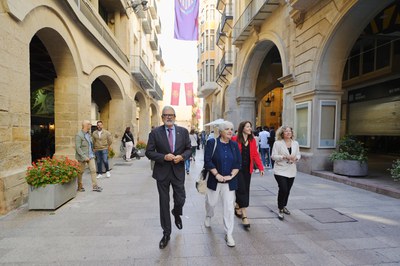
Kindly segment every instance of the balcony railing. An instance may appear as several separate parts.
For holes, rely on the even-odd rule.
[[[157,83],[157,79],[156,81],[155,79],[153,89],[150,89],[149,91],[152,96],[157,100],[163,100],[163,92],[158,82]]]
[[[216,43],[218,47],[222,49],[225,43],[226,33],[222,32],[221,31],[221,24],[220,24],[217,29]]]
[[[154,32],[152,32],[151,35],[149,43],[151,48],[153,51],[157,51],[158,49],[158,38],[156,33]]]
[[[98,33],[102,39],[98,39],[100,43],[107,43],[112,49],[118,57],[127,67],[129,63],[128,58],[117,43],[114,37],[108,27],[104,22],[99,15],[98,16],[85,0],[74,0],[77,7],[80,11],[86,18],[93,27]],[[79,15],[78,18],[79,20]]]
[[[151,0],[150,3],[149,8],[152,19],[155,19],[153,20],[157,19],[158,15],[157,13],[158,13],[156,0]]]
[[[156,51],[156,56],[155,54],[156,60],[161,61],[162,59],[162,50],[160,46],[157,53]]]
[[[225,52],[221,59],[221,60],[216,69],[216,77],[217,83],[221,80],[225,82],[226,82],[226,80],[225,76],[229,74],[231,74],[231,69],[233,65],[233,51],[231,50],[229,50]]]
[[[221,31],[227,33],[232,27],[233,15],[232,4],[230,3],[226,5],[221,17]]]
[[[155,26],[156,32],[159,34],[161,34],[161,21],[159,17],[157,21],[156,19]]]
[[[256,26],[259,25],[265,21],[279,5],[279,0],[252,0],[241,15],[236,22],[234,26],[233,33],[233,44],[239,44],[245,41],[250,35],[251,30],[252,26]]]
[[[142,18],[142,26],[143,30],[146,34],[150,34],[152,29],[152,21],[150,17],[146,14],[144,18]]]
[[[131,61],[131,67],[130,65],[131,72],[133,76],[138,82],[142,88],[146,90],[150,90],[153,89],[154,83],[154,77],[152,73],[145,62],[144,61],[139,55],[133,55],[130,57]]]

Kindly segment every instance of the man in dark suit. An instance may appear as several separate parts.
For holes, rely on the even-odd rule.
[[[151,160],[155,161],[152,177],[157,180],[157,187],[159,195],[160,215],[160,221],[163,232],[163,236],[159,244],[160,249],[165,248],[170,240],[171,229],[170,206],[170,184],[173,189],[174,207],[171,212],[174,216],[176,225],[179,230],[183,227],[181,218],[183,206],[185,202],[185,174],[184,161],[188,159],[191,155],[191,144],[188,130],[182,127],[175,125],[175,120],[176,116],[175,111],[171,106],[164,106],[162,113],[162,118],[164,125],[157,127],[150,132],[146,150],[146,156]]]

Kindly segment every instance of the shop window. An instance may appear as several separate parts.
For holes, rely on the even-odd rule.
[[[310,147],[310,143],[311,121],[311,101],[307,101],[302,103],[296,104],[295,121],[295,135],[296,139],[301,147]]]
[[[362,74],[365,74],[374,71],[374,67],[375,49],[375,41],[373,40],[367,40],[365,44],[364,42],[363,49],[363,53],[362,60],[363,58],[362,67]]]
[[[337,101],[328,100],[324,100],[320,102],[320,131],[319,129],[320,134],[319,139],[319,148],[334,148],[336,145],[335,141],[336,139],[336,133]]]
[[[356,77],[360,75],[360,47],[353,49],[350,55],[349,62],[349,63],[350,79]]]

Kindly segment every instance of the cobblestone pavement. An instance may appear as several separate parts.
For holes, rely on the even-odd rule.
[[[111,177],[98,180],[104,189],[102,193],[90,191],[90,177],[86,172],[83,179],[87,192],[80,193],[73,199],[55,211],[28,211],[27,204],[0,218],[0,265],[175,265],[382,265],[400,265],[400,200],[314,176],[300,173],[296,177],[288,205],[292,214],[281,221],[276,218],[276,200],[277,186],[271,171],[263,176],[252,174],[251,197],[248,213],[251,225],[250,231],[243,230],[240,219],[235,217],[234,237],[237,247],[229,248],[225,243],[220,204],[209,229],[204,227],[204,197],[196,192],[194,184],[202,165],[202,151],[199,151],[186,180],[187,197],[183,217],[183,230],[179,230],[173,225],[171,240],[164,250],[159,249],[158,244],[162,236],[159,220],[158,195],[155,181],[151,178],[150,163],[146,158],[125,162],[120,159],[115,159]]]

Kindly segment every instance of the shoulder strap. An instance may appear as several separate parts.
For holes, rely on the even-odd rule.
[[[213,150],[211,158],[212,156],[213,158],[214,153],[216,149],[217,143],[217,139],[215,139],[214,147]]]

